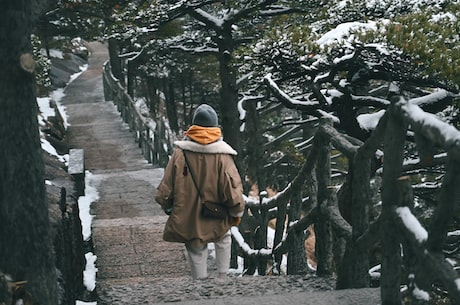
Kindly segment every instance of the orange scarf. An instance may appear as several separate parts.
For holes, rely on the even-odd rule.
[[[185,133],[186,137],[187,136],[194,141],[204,145],[212,143],[218,141],[221,137],[221,129],[218,127],[204,127],[196,125],[192,125]]]

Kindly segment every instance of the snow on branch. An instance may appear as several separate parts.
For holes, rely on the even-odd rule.
[[[137,57],[141,54],[143,50],[139,51],[141,52],[131,52],[118,55],[118,58],[123,59],[132,59]]]
[[[300,10],[288,7],[280,6],[271,6],[276,1],[270,0],[265,0],[261,1],[257,1],[253,4],[245,5],[245,7],[238,10],[232,10],[233,14],[229,15],[227,18],[227,20],[234,23],[241,19],[254,14],[259,14],[263,16],[273,16],[292,13]]]
[[[168,8],[166,13],[169,17],[169,20],[175,19],[187,14],[188,11],[197,9],[204,6],[215,3],[216,2],[220,2],[219,0],[197,1],[181,0],[176,3]]]
[[[287,14],[304,12],[305,11],[297,8],[284,7],[280,6],[281,7],[272,7],[268,9],[264,10],[261,10],[260,13],[263,16],[277,16]]]
[[[402,97],[399,102],[394,106],[401,111],[403,117],[408,120],[412,127],[423,134],[427,138],[434,143],[436,143],[441,146],[446,150],[455,149],[458,153],[460,150],[460,131],[453,126],[439,119],[436,115],[425,112],[417,105],[409,101],[405,101]]]
[[[404,160],[403,165],[403,172],[415,171],[425,167],[427,166],[421,162],[420,158],[415,158],[411,159],[408,159]],[[448,157],[447,153],[441,153],[433,156],[433,159],[431,164],[432,166],[446,164]]]
[[[390,105],[390,101],[386,100],[386,99],[370,96],[359,96],[351,94],[352,95],[350,95],[353,101],[357,104],[365,106],[372,106],[380,108],[385,109]]]
[[[380,110],[380,111],[372,113],[368,113],[362,114],[357,116],[357,120],[360,126],[363,130],[370,131],[375,130],[378,124],[378,123],[385,113],[385,110]]]
[[[174,49],[179,50],[190,53],[195,54],[214,54],[218,53],[218,49],[216,48],[207,47],[203,46],[194,48],[190,48],[183,45],[180,45],[176,46],[171,46],[170,49]]]
[[[410,102],[420,107],[422,107],[429,104],[433,104],[442,101],[446,99],[451,99],[455,96],[451,93],[446,90],[442,89],[439,90],[434,92],[430,94],[420,97],[411,99]]]
[[[204,23],[208,26],[216,30],[217,30],[221,29],[223,24],[223,20],[215,17],[212,15],[201,9],[197,9],[191,12],[190,11],[190,15],[194,17],[196,19]]]
[[[243,237],[239,231],[238,227],[234,226],[231,229],[232,236],[233,236],[235,240],[243,251],[248,255],[251,256],[266,256],[270,257],[272,255],[272,251],[273,250],[264,248],[255,250],[250,247],[245,241]]]
[[[413,234],[415,238],[420,244],[424,242],[428,239],[428,232],[423,227],[417,219],[411,212],[409,208],[410,207],[398,207],[400,208],[396,208],[396,212],[399,218],[401,218],[402,222],[407,229]]]
[[[300,101],[296,99],[292,98],[286,93],[280,89],[276,83],[272,78],[272,74],[270,73],[263,78],[265,83],[278,100],[279,100],[287,107],[293,109],[297,109],[308,110],[306,109],[315,110],[320,104],[316,101]]]
[[[289,197],[291,193],[291,183],[289,183],[284,189],[273,196],[268,198],[266,197],[262,199],[262,202],[256,199],[244,196],[246,208],[247,207],[251,207],[269,209],[276,207],[282,202],[288,200]]]

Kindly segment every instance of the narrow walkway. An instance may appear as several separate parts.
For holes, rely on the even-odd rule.
[[[155,167],[145,161],[127,125],[123,123],[114,105],[109,101],[104,101],[102,83],[102,66],[108,57],[106,46],[94,41],[90,46],[91,53],[88,69],[67,87],[63,101],[69,120],[68,141],[72,148],[84,148],[86,167],[91,173],[90,180],[98,190],[100,198],[92,206],[91,212],[94,216],[92,227],[92,237],[98,270],[96,284],[99,305],[136,304],[157,304],[167,302],[176,302],[183,305],[190,304],[265,304],[368,305],[379,304],[378,290],[368,289],[341,291],[332,291],[332,283],[312,275],[299,276],[231,277],[225,282],[214,279],[192,282],[182,245],[163,242],[161,238],[166,217],[152,198],[164,170]],[[212,268],[212,254],[209,261]]]
[[[144,281],[147,276],[149,280],[157,278],[189,276],[182,245],[166,243],[160,239],[166,217],[153,198],[155,188],[162,176],[163,170],[155,167],[145,161],[128,128],[122,121],[113,103],[104,101],[102,83],[102,66],[108,56],[106,48],[98,43],[90,43],[91,53],[88,69],[68,86],[65,91],[65,97],[62,102],[69,118],[68,141],[72,148],[83,148],[85,153],[85,168],[91,172],[90,179],[99,192],[99,200],[92,205],[91,213],[95,216],[92,223],[92,238],[97,258],[97,286],[98,290],[115,285],[126,287]]]

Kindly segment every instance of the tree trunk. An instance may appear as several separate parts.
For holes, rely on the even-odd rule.
[[[306,234],[302,231],[293,231],[289,234],[293,234],[293,235],[288,246],[287,268],[287,272],[289,275],[300,274],[304,274],[308,273],[308,266],[305,245]],[[301,211],[302,201],[302,197],[300,193],[296,193],[296,194],[292,196],[290,203],[291,203],[291,207],[289,211],[289,222],[294,222],[299,220]]]
[[[382,226],[381,230],[382,252],[381,292],[382,305],[400,305],[401,301],[400,284],[401,268],[402,258],[401,260],[400,234],[394,222],[393,216],[396,205],[400,200],[397,190],[397,180],[402,173],[403,152],[407,125],[401,120],[392,115],[393,107],[390,107],[389,111],[390,115],[388,119],[387,128],[384,139],[384,164],[382,188]]]
[[[165,103],[167,114],[168,120],[171,128],[177,135],[179,132],[178,117],[175,97],[173,80],[169,78],[164,78],[163,81],[163,87],[165,95]]]
[[[453,217],[459,213],[460,209],[460,187],[459,189],[460,181],[460,156],[456,156],[452,153],[449,153],[449,159],[446,165],[447,172],[444,176],[442,190],[440,196],[438,207],[435,211],[429,228],[430,233],[427,244],[427,248],[432,251],[441,252],[446,242],[447,234],[449,227],[452,223]]]
[[[353,163],[352,202],[352,241],[353,247],[351,251],[352,269],[351,287],[347,288],[368,288],[370,283],[369,272],[369,249],[359,249],[353,245],[358,238],[368,230],[370,218],[369,213],[369,209],[371,205],[370,177],[371,163],[370,156],[368,156],[358,153]]]
[[[230,43],[222,43],[219,52],[219,74],[221,83],[220,98],[220,110],[224,137],[225,141],[233,147],[237,152],[241,152],[240,141],[240,126],[239,115],[237,106],[238,102],[238,94],[236,82],[236,72],[231,62],[233,49],[231,37],[227,39]],[[237,157],[236,164],[241,171],[241,162],[240,157]]]
[[[156,86],[157,79],[151,76],[147,76],[145,82],[146,80],[148,104],[149,110],[151,115],[155,118],[158,112],[157,110],[158,106],[158,98],[156,92],[157,87]]]
[[[180,127],[182,130],[186,130],[188,125],[186,119],[187,121],[187,112],[186,93],[186,88],[187,90],[186,84],[186,80],[184,74],[186,73],[182,73],[181,76],[181,90],[182,110],[182,123]]]
[[[388,115],[385,115],[379,122],[377,127],[369,138],[362,145],[354,156],[350,156],[349,175],[345,184],[344,193],[340,194],[346,197],[340,199],[350,200],[349,195],[353,203],[341,207],[343,208],[348,207],[350,213],[343,213],[346,219],[352,226],[352,238],[347,244],[343,260],[340,266],[338,266],[337,289],[354,288],[361,288],[368,287],[370,283],[368,271],[369,269],[369,250],[373,242],[358,244],[358,240],[365,235],[370,235],[369,231],[373,231],[369,224],[370,218],[369,208],[372,204],[370,190],[370,164],[374,157],[376,149],[380,146],[383,140],[386,129],[386,124]]]
[[[136,64],[134,60],[128,60],[127,63],[127,92],[129,96],[133,99],[135,98],[135,76],[136,78],[135,72],[136,68]]]
[[[125,85],[124,77],[122,72],[121,61],[118,56],[119,56],[119,50],[118,43],[115,38],[109,38],[108,41],[108,46],[110,62],[112,73],[115,78],[118,79],[123,86]]]
[[[0,144],[0,270],[11,275],[15,281],[27,281],[26,288],[35,302],[42,304],[57,305],[57,281],[51,241],[48,207],[45,201],[44,169],[37,117],[38,109],[34,92],[34,83],[32,51],[30,42],[31,28],[31,10],[29,1],[23,0],[10,1],[3,3],[0,15],[0,67]]]
[[[286,216],[287,208],[287,202],[283,202],[278,208],[276,222],[275,234],[273,244],[274,249],[282,242],[285,229]],[[283,253],[275,253],[273,260],[274,267],[273,265],[273,272],[276,276],[281,274],[281,268]]]
[[[338,274],[336,289],[359,288],[368,288],[370,280],[368,275],[369,265],[369,248],[358,248],[355,243],[357,239],[361,236],[368,230],[369,226],[370,187],[369,183],[370,179],[370,158],[361,151],[356,156],[354,161],[350,161],[349,172],[351,176],[351,187],[347,184],[352,197],[352,205],[347,207],[350,211],[345,214],[352,225],[352,239],[347,242],[345,253],[343,257],[343,261],[338,263],[337,267]]]
[[[333,254],[332,243],[333,241],[332,230],[330,222],[325,214],[320,209],[318,220],[315,224],[315,236],[316,240],[315,255],[318,261],[317,270],[317,275],[322,276],[329,276],[333,274]],[[329,140],[324,136],[318,133],[317,133],[316,138],[319,149],[316,171],[318,182],[318,205],[323,205],[327,202],[328,194],[328,188],[330,185],[330,159],[331,149]]]

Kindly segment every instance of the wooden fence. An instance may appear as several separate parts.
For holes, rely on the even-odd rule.
[[[403,294],[412,300],[412,304],[432,304],[428,297],[434,284],[446,291],[452,304],[460,304],[460,278],[454,264],[447,262],[444,251],[448,237],[458,236],[458,228],[452,228],[455,215],[459,215],[460,203],[460,133],[456,128],[425,112],[413,102],[397,96],[388,109],[369,139],[365,143],[339,133],[326,121],[321,122],[312,141],[312,146],[306,161],[294,180],[274,197],[257,200],[248,200],[247,205],[255,219],[257,228],[266,226],[269,219],[276,218],[276,229],[273,249],[253,249],[241,238],[237,238],[247,255],[273,259],[273,266],[279,266],[282,254],[294,255],[294,259],[288,260],[288,271],[302,272],[306,269],[304,260],[298,257],[299,243],[305,240],[301,237],[310,225],[314,226],[316,234],[317,275],[328,276],[335,272],[337,276],[337,288],[361,288],[369,286],[369,253],[376,244],[380,245],[381,251],[380,286],[383,305],[401,304]],[[432,166],[437,162],[444,163],[445,172],[436,209],[430,220],[429,227],[425,228],[413,213],[414,202],[410,178],[403,173],[407,170]],[[349,186],[351,190],[351,218],[347,222],[339,211],[336,187],[331,186],[330,148],[338,149],[349,160]],[[382,186],[380,192],[382,207],[378,217],[371,223],[371,165],[379,149],[383,151],[382,167],[378,171],[382,176]],[[410,133],[414,134],[420,159],[416,162],[405,162],[403,156],[406,137]],[[310,205],[300,214],[302,201],[297,197],[305,188],[309,189]],[[433,155],[433,146],[445,152],[438,157]],[[402,279],[408,288],[402,292]],[[233,234],[243,237],[235,227]],[[266,241],[252,243],[263,245]],[[286,218],[288,225],[285,229]]]
[[[126,122],[135,136],[135,139],[141,149],[145,159],[149,162],[161,166],[166,166],[172,150],[172,134],[165,124],[163,119],[156,121],[149,117],[143,115],[135,105],[135,103],[121,84],[111,73],[109,61],[104,66],[103,76],[104,96],[106,101],[113,101],[121,115],[122,119]]]
[[[378,243],[381,248],[381,274],[380,281],[382,305],[400,304],[403,297],[401,287],[402,279],[407,285],[406,295],[412,299],[412,304],[430,304],[428,297],[434,283],[444,288],[453,304],[460,304],[460,279],[455,267],[446,260],[443,251],[454,216],[460,213],[460,133],[456,128],[421,110],[414,102],[399,97],[394,99],[369,139],[363,142],[340,133],[327,120],[321,121],[314,137],[306,162],[289,185],[273,197],[260,196],[258,200],[246,197],[246,207],[248,212],[239,228],[233,227],[232,232],[238,252],[243,253],[247,274],[253,274],[257,268],[262,276],[269,262],[274,274],[279,274],[282,256],[288,254],[288,274],[312,272],[306,261],[304,243],[310,226],[314,226],[316,237],[317,276],[337,276],[337,288],[369,288],[370,251]],[[167,162],[171,147],[163,122],[151,123],[138,112],[132,100],[121,85],[110,73],[109,66],[105,64],[104,75],[104,87],[106,100],[113,100],[125,121],[134,132],[146,159],[163,167]],[[410,179],[404,175],[405,170],[432,165],[437,159],[426,148],[434,145],[445,152],[447,157],[438,158],[445,162],[445,173],[437,206],[428,228],[424,227],[414,214],[412,209],[414,205]],[[339,210],[336,187],[332,186],[330,157],[332,148],[339,151],[349,160],[349,178],[351,219],[345,220]],[[371,221],[372,196],[371,185],[371,165],[378,150],[383,150],[383,164],[379,171],[382,177],[382,187],[380,193],[382,205],[379,217]],[[417,164],[405,164],[403,157],[405,141],[409,129],[415,136],[420,159]],[[267,247],[267,226],[270,219],[276,219],[276,229],[272,248]],[[308,191],[309,205],[305,206],[300,195],[304,190]]]

